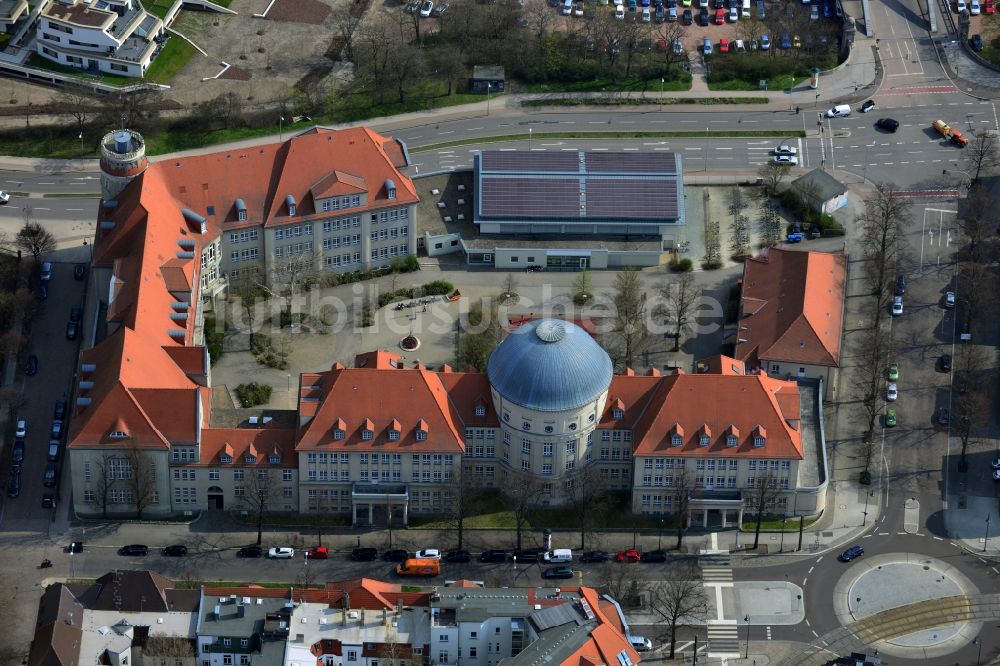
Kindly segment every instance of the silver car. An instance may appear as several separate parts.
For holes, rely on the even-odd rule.
[[[294,557],[295,553],[294,548],[288,547],[273,547],[268,550],[268,558],[273,559],[290,559]]]

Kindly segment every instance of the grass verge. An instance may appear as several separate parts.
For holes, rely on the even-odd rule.
[[[716,91],[759,91],[759,81],[751,81],[735,79],[719,82],[709,82],[708,85],[709,90]],[[808,79],[808,77],[797,77],[791,74],[785,74],[776,77],[767,81],[767,86],[769,90],[784,90],[792,88],[800,84]]]
[[[97,81],[103,84],[119,87],[133,84],[138,81],[132,78],[109,74],[94,75],[84,71],[54,62],[42,57],[36,53],[32,53],[29,57],[26,64],[31,67],[63,74],[90,81]]]
[[[529,107],[556,106],[646,106],[677,105],[688,104],[709,106],[715,105],[754,104],[769,104],[769,97],[747,97],[716,97],[694,98],[674,98],[670,97],[660,98],[599,97],[595,98],[558,98],[527,100],[522,102],[520,106]]]
[[[761,524],[761,531],[778,532],[782,531],[782,520],[764,520]],[[785,521],[784,528],[784,532],[798,532],[799,528],[799,521],[796,519],[789,519]],[[756,520],[744,520],[741,530],[745,532],[754,532],[756,529]],[[808,527],[817,522],[818,518],[811,518],[804,521],[804,527]]]
[[[146,73],[146,80],[162,84],[168,83],[190,60],[197,52],[193,46],[181,37],[174,35],[167,43],[150,66]]]
[[[548,139],[588,139],[643,138],[768,138],[795,137],[806,137],[804,130],[796,130],[791,132],[780,130],[753,130],[747,131],[731,130],[705,131],[626,131],[570,132],[539,132],[477,138],[463,139],[409,149],[411,153],[417,153],[464,145],[521,141],[533,140]]]
[[[660,83],[660,78],[646,80],[638,79],[633,79],[616,83],[602,79],[568,83],[534,83],[526,85],[526,91],[532,93],[589,92],[608,92],[667,91],[688,91],[691,86],[691,76],[685,73],[683,77]]]

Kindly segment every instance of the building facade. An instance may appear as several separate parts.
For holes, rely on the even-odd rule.
[[[86,71],[142,78],[168,38],[162,19],[144,10],[139,0],[102,0],[98,3],[90,0],[44,0],[49,5],[41,12],[36,41],[36,53],[49,60]]]

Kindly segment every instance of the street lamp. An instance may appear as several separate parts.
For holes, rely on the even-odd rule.
[[[745,659],[749,659],[749,641],[750,623],[750,619],[748,614],[743,618],[747,625],[746,638],[746,648]]]
[[[528,147],[529,153],[531,150],[531,144],[533,133],[533,128],[529,127],[529,132]]]
[[[981,638],[977,637],[973,639],[973,644],[978,645],[978,651],[977,655],[976,666],[980,666],[981,662],[981,657],[982,643]]]
[[[662,517],[659,520],[658,546],[658,550],[660,550],[662,545],[662,535],[663,525],[664,521]]]
[[[989,535],[990,514],[987,514],[985,521],[986,525],[986,529],[985,533],[984,542],[983,552],[986,552],[988,543]]]
[[[780,542],[779,552],[783,552],[783,544],[785,529],[786,519],[784,516],[782,519],[782,528]]]
[[[665,78],[661,77],[661,91],[660,89],[661,95],[661,99],[663,95],[663,88],[664,86]]]
[[[279,117],[279,143],[283,141],[283,123],[284,119],[282,114]]]
[[[487,82],[487,116],[491,115],[490,114],[490,98],[491,86],[491,82]]]
[[[969,185],[968,189],[971,189],[973,183],[973,179],[971,175],[966,171],[958,169],[942,169],[943,174],[955,173],[964,175],[969,181]]]

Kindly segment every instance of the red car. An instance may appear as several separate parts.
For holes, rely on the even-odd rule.
[[[726,18],[726,13],[724,9],[717,9],[715,15],[715,25],[724,25]]]
[[[995,12],[994,0],[985,0],[984,9],[985,14],[994,14]]]
[[[722,38],[720,41],[719,49],[721,53],[729,53],[729,43],[726,38]]]
[[[626,551],[619,551],[616,556],[616,562],[636,563],[641,560],[641,555],[635,550],[628,550]]]
[[[314,547],[309,549],[306,553],[306,557],[310,559],[329,559],[329,552],[327,547]]]

